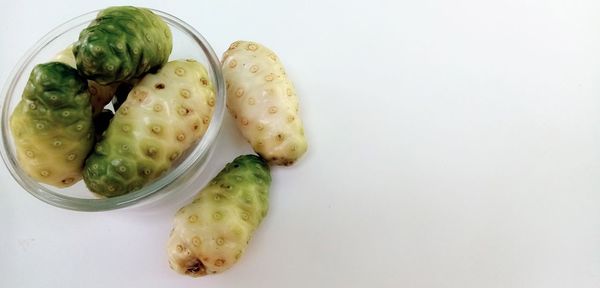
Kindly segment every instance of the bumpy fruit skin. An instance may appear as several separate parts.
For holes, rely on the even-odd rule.
[[[160,67],[167,62],[172,49],[172,34],[166,23],[158,16],[148,9],[129,6],[116,6],[102,10],[91,24],[80,33],[79,38],[73,48],[78,70],[89,79],[104,85],[120,81],[125,81],[140,76],[154,68]]]
[[[92,114],[89,94],[87,88],[87,81],[81,77],[75,69],[59,62],[51,62],[35,66],[26,85],[20,101],[13,112],[10,119],[10,127],[15,143],[18,163],[22,169],[37,181],[58,187],[68,187],[81,179],[81,173],[86,156],[92,148],[94,131],[92,121]]]
[[[263,159],[255,155],[244,155],[236,158],[223,169],[195,198],[192,202],[179,210],[175,216],[173,229],[168,240],[167,249],[170,267],[179,273],[195,277],[221,272],[233,266],[245,251],[253,233],[267,213],[268,207],[269,188],[271,181],[269,166]]]
[[[270,164],[281,165],[291,165],[307,151],[307,143],[302,122],[298,114],[299,104],[293,85],[286,75],[284,67],[274,52],[255,42],[235,41],[224,54],[222,68],[227,88],[227,105],[228,109],[235,119],[238,128],[257,153],[267,160]]]
[[[121,195],[138,189],[168,170],[193,143],[203,136],[208,127],[215,105],[215,94],[213,86],[203,65],[193,60],[169,62],[155,74],[147,74],[130,92],[126,100],[117,111],[103,137],[85,163],[84,176],[85,183],[91,191],[103,196],[111,197]]]
[[[118,83],[114,83],[109,85],[102,85],[94,81],[88,79],[88,90],[90,94],[91,98],[92,110],[94,116],[102,112],[104,107],[112,100],[118,86]],[[72,48],[72,44],[54,56],[53,61],[61,62],[66,64],[76,69],[76,62],[73,53]]]

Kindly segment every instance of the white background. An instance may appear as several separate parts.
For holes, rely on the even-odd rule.
[[[36,200],[17,185],[3,165],[0,171],[0,287],[487,287],[600,287],[600,2],[595,0],[419,1],[202,1],[132,1],[127,3],[155,8],[175,15],[201,31],[219,55],[237,38],[261,42],[278,52],[297,88],[310,147],[304,158],[291,168],[274,168],[270,213],[254,236],[247,253],[236,266],[223,274],[197,279],[182,277],[169,269],[164,248],[176,206],[166,203],[153,210],[95,213],[72,212],[51,207]],[[0,80],[4,82],[17,61],[32,44],[53,27],[79,14],[119,3],[115,1],[3,1],[0,5]],[[236,156],[250,150],[227,117],[211,166],[217,170]]]

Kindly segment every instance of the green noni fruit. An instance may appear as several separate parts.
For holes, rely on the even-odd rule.
[[[65,64],[57,62],[51,62],[35,66],[26,85],[20,101],[13,112],[10,119],[10,126],[16,148],[18,163],[24,171],[39,182],[58,187],[67,187],[81,179],[81,173],[86,156],[92,148],[94,131],[92,121],[92,110],[87,84],[87,80],[78,75],[77,70]]]
[[[73,50],[78,70],[89,79],[104,85],[120,81],[124,81],[138,77],[154,68],[162,67],[167,61],[172,49],[172,34],[166,23],[157,15],[148,9],[129,6],[117,6],[101,10],[94,21],[80,33],[79,39],[74,45]]]

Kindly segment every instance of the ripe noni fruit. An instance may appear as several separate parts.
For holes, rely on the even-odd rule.
[[[303,125],[298,112],[298,99],[294,88],[287,76],[284,68],[280,60],[274,52],[255,42],[235,41],[223,55],[222,68],[227,88],[227,106],[243,136],[247,139],[255,151],[271,164],[282,165],[291,165],[306,152],[307,146]]]

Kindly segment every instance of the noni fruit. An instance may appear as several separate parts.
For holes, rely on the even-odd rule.
[[[92,80],[88,80],[88,90],[90,93],[91,98],[92,110],[93,114],[96,115],[102,112],[104,107],[112,100],[116,90],[117,90],[118,84],[119,83],[115,83],[107,85],[102,85]],[[72,48],[72,44],[54,56],[53,61],[61,62],[66,64],[76,69],[76,62],[73,53]]]
[[[303,125],[298,113],[298,100],[293,85],[286,75],[284,67],[274,52],[256,42],[238,41],[233,43],[223,56],[222,68],[227,88],[227,108],[236,120],[237,127],[252,146],[254,150],[271,164],[280,165],[290,165],[305,153],[307,146]]]
[[[193,60],[177,61],[170,61],[155,74],[147,74],[130,92],[126,100],[117,111],[104,135],[85,163],[84,178],[86,185],[92,192],[109,197],[121,195],[140,188],[169,169],[174,161],[178,160],[182,155],[195,141],[203,136],[208,127],[215,106],[215,92],[206,70],[203,65]]]
[[[255,155],[244,155],[236,158],[223,169],[195,198],[192,202],[179,210],[175,216],[174,223],[167,246],[170,267],[179,273],[195,277],[221,272],[233,266],[245,251],[253,233],[267,213],[268,207],[269,188],[271,181],[269,166],[263,159]]]
[[[29,77],[20,101],[13,112],[10,119],[10,127],[15,143],[18,163],[23,170],[34,179],[42,183],[58,187],[67,187],[80,180],[85,158],[93,146],[93,130],[90,96],[87,89],[87,81],[78,74],[77,70],[65,64],[57,62],[36,65]]]
[[[103,85],[138,77],[152,69],[159,67],[167,62],[172,49],[172,34],[166,23],[157,15],[148,9],[129,6],[108,7],[101,11],[88,27],[83,30],[73,48],[78,70],[89,79],[93,80]]]

